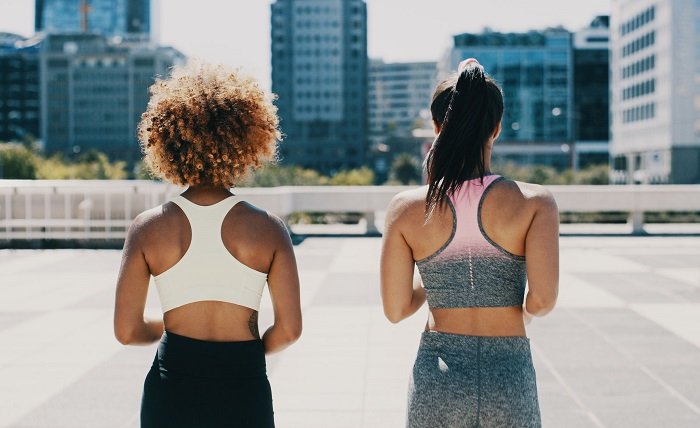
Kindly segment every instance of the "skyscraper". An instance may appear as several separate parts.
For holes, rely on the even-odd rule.
[[[6,33],[0,33],[0,141],[21,140],[25,138],[39,138],[39,133],[39,41],[35,39],[27,39],[18,35]]]
[[[48,34],[43,42],[40,55],[41,109],[41,133],[47,153],[73,154],[95,149],[104,152],[112,158],[134,161],[140,157],[136,134],[137,125],[149,99],[148,87],[153,84],[155,75],[166,75],[170,67],[184,61],[184,56],[173,48],[155,47],[148,43],[113,43],[103,36],[92,34]]]
[[[303,166],[328,173],[342,169],[358,167],[364,163],[367,146],[367,18],[365,0],[276,0],[271,6],[272,91],[277,94],[281,130],[286,135],[279,152],[283,163]]]
[[[573,138],[573,51],[570,32],[560,27],[543,31],[532,31],[525,33],[503,33],[486,31],[481,34],[462,34],[454,36],[454,46],[447,54],[441,64],[441,78],[453,72],[462,60],[471,57],[477,58],[487,71],[501,86],[504,92],[505,108],[501,135],[493,153],[495,159],[523,164],[543,164],[564,168],[571,164],[571,142]]]
[[[149,38],[151,30],[151,0],[35,0],[35,31],[39,32],[60,33],[74,33],[86,30],[90,32],[106,36],[115,36],[143,38]]]
[[[437,68],[435,62],[385,63],[380,60],[374,60],[370,63],[369,74],[369,116],[370,134],[375,135],[398,134],[410,134],[412,129],[424,125],[417,123],[423,120],[421,112],[429,111],[430,101],[437,82]]]
[[[389,178],[390,166],[398,154],[409,154],[420,160],[421,156],[425,138],[416,138],[413,131],[418,128],[427,128],[432,130],[431,116],[429,110],[432,94],[437,82],[437,64],[432,62],[386,63],[380,60],[372,60],[369,69],[369,139],[371,144],[367,159],[371,165],[377,181],[381,183]]]
[[[583,166],[591,164],[607,164],[609,160],[609,137],[610,139],[609,112],[609,16],[596,16],[589,26],[578,31],[574,35],[574,95],[573,99],[574,109],[574,135],[575,143],[573,149],[576,153],[577,164]]]
[[[612,89],[612,129],[611,154],[613,165],[612,182],[619,183],[700,183],[700,82],[697,77],[700,73],[700,6],[696,0],[614,0],[612,10],[611,55]]]

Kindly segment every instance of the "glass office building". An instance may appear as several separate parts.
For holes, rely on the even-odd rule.
[[[151,30],[151,0],[35,0],[35,31],[53,33],[72,33],[85,31],[84,24],[88,32],[95,33],[106,36],[118,36],[135,38],[149,38]],[[86,16],[87,21],[83,22]]]
[[[609,16],[602,15],[594,18],[589,26],[578,31],[574,35],[574,136],[575,142],[572,149],[575,153],[577,167],[583,167],[594,164],[608,164],[609,158],[610,123],[609,119],[610,113],[609,56],[610,52],[609,43]]]
[[[484,67],[487,73],[496,79],[503,89],[505,96],[505,110],[502,135],[504,141],[530,141],[553,142],[569,141],[572,136],[572,52],[571,33],[565,30],[554,29],[542,32],[514,33],[486,32],[482,34],[463,34],[454,36],[454,47],[451,51],[444,71],[455,70],[460,61],[475,56]]]
[[[524,33],[505,33],[486,31],[480,34],[467,33],[454,36],[454,46],[447,54],[441,64],[441,78],[455,71],[460,61],[470,57],[477,58],[484,68],[503,88],[505,107],[500,143],[494,151],[494,157],[521,164],[543,164],[563,168],[571,164],[570,145],[573,138],[573,61],[572,34],[567,30],[556,28],[543,31],[532,31]]]
[[[39,39],[27,39],[19,35],[8,33],[0,33],[0,141],[21,141],[39,136]]]

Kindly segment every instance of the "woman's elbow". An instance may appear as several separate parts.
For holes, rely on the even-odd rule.
[[[117,341],[123,345],[128,345],[134,343],[135,336],[134,332],[135,331],[131,328],[120,326],[115,326],[114,330],[114,334]]]
[[[300,337],[302,333],[302,326],[301,322],[283,326],[281,330],[283,334],[285,342],[290,343],[290,344],[296,342]]]
[[[384,307],[384,312],[385,316],[390,322],[394,324],[398,323],[404,319],[405,319],[405,316],[404,311],[400,310],[402,309]]]
[[[544,315],[548,313],[555,307],[557,299],[557,294],[555,293],[537,294],[529,293],[526,304],[526,308],[529,313],[540,316]]]

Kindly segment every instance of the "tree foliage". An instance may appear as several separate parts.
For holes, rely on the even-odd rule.
[[[24,145],[6,143],[0,145],[0,178],[9,179],[33,179],[37,178],[37,174],[38,158],[32,150]]]
[[[601,185],[605,185],[609,184],[609,167],[606,165],[594,165],[581,169],[575,173],[569,169],[562,171],[558,171],[554,168],[542,165],[526,166],[520,166],[510,163],[499,165],[494,165],[493,171],[513,180],[538,184],[557,185],[584,184]]]
[[[349,170],[340,171],[331,177],[324,176],[314,170],[293,166],[269,165],[249,175],[245,180],[240,183],[240,187],[265,187],[288,186],[307,186],[330,185],[369,185],[373,184],[374,174],[369,168],[365,167]]]
[[[36,178],[46,179],[126,179],[128,175],[126,171],[126,163],[123,161],[118,161],[110,162],[109,158],[103,153],[93,150],[91,150],[81,156],[74,162],[69,161],[57,154],[46,159],[40,158],[40,160]]]
[[[68,160],[59,154],[47,158],[42,156],[37,149],[28,144],[11,144],[0,144],[0,178],[11,179],[125,179],[129,177],[126,171],[126,163],[122,161],[111,162],[104,153],[92,150],[84,154],[75,161]]]
[[[329,185],[340,185],[361,186],[372,185],[374,182],[374,174],[372,170],[367,167],[362,167],[360,168],[341,171],[332,176],[329,180]]]
[[[418,184],[421,183],[422,177],[422,169],[420,160],[414,156],[408,153],[401,153],[394,158],[390,170],[390,182],[397,182],[404,185]]]

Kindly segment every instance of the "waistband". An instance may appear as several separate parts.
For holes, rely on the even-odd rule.
[[[467,356],[480,352],[495,353],[510,353],[514,352],[519,353],[523,352],[530,353],[530,341],[528,337],[524,336],[478,336],[464,335],[432,331],[424,331],[421,336],[420,345],[420,350],[424,352],[429,352],[433,350],[440,352],[457,353]]]
[[[256,378],[266,376],[266,368],[264,346],[260,339],[244,341],[232,342],[221,342],[201,340],[175,334],[171,332],[165,331],[159,344],[155,359],[153,364],[162,372],[167,372],[203,378],[230,379]]]

